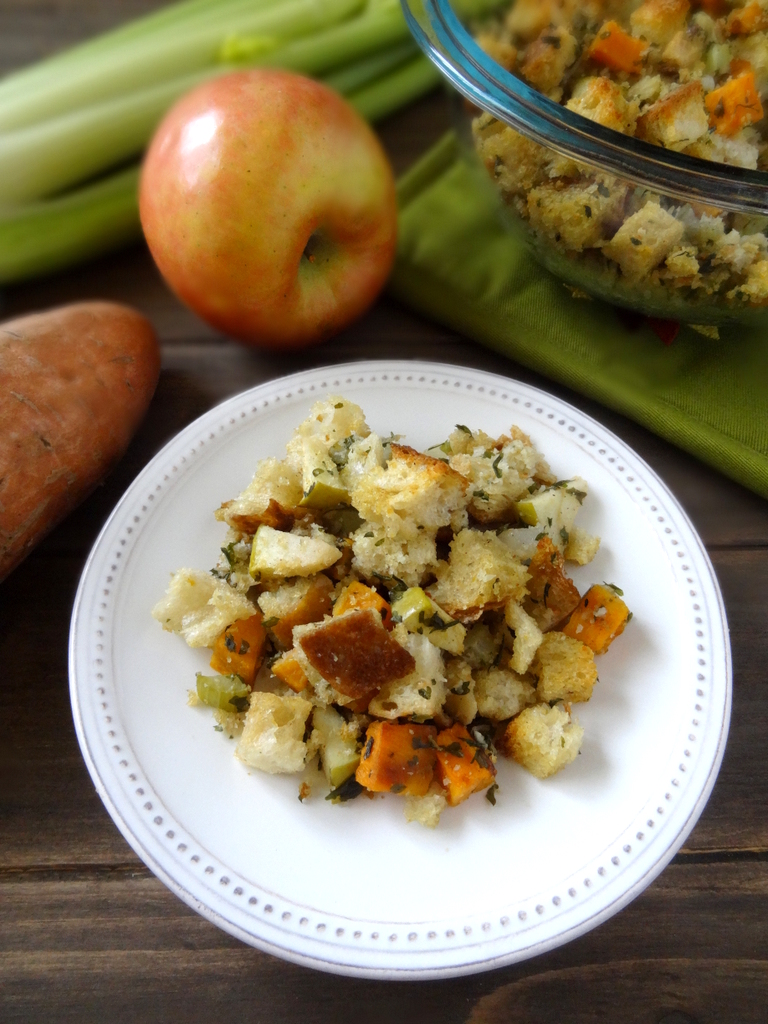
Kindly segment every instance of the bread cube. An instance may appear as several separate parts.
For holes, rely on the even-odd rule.
[[[627,189],[614,182],[610,188],[601,181],[581,181],[569,184],[554,182],[542,184],[529,193],[527,201],[529,218],[533,227],[562,243],[563,247],[576,251],[595,246],[605,237],[605,222],[614,219],[622,209]]]
[[[648,201],[641,209],[627,219],[603,249],[605,255],[618,263],[624,276],[631,280],[638,280],[647,276],[680,242],[684,233],[684,225],[655,201]]]
[[[520,68],[523,77],[539,90],[557,100],[561,97],[562,91],[559,87],[566,70],[574,61],[577,55],[577,41],[565,27],[551,27],[547,26],[541,33],[526,49]]]
[[[495,533],[464,530],[455,536],[451,544],[449,562],[440,562],[435,572],[436,582],[427,589],[431,597],[454,618],[472,619],[478,617],[486,607],[501,607],[510,599],[518,601],[524,596],[528,572]]]
[[[651,106],[638,120],[636,133],[638,137],[666,148],[681,151],[709,132],[709,120],[704,103],[704,91],[700,81],[695,80],[676,88]]]
[[[443,792],[429,792],[422,796],[406,795],[404,811],[405,817],[408,822],[416,822],[430,829],[436,828],[439,823],[440,815],[447,805],[447,801]]]
[[[530,673],[538,679],[536,693],[540,700],[549,702],[559,700],[574,702],[584,702],[590,700],[594,685],[597,680],[597,669],[594,659],[594,652],[585,644],[560,632],[553,631],[545,634],[530,668]]]
[[[472,722],[478,713],[478,708],[474,693],[474,681],[471,667],[465,659],[456,657],[448,659],[445,666],[447,694],[443,706],[446,713],[452,718],[466,725]]]
[[[479,671],[475,677],[474,695],[479,714],[492,720],[501,721],[515,716],[525,707],[536,702],[536,691],[531,682],[509,669],[493,668]]]
[[[544,536],[539,541],[534,555],[528,567],[529,579],[527,587],[528,594],[523,603],[524,610],[533,618],[541,631],[551,629],[568,616],[578,604],[581,595],[572,580],[564,573],[564,558],[548,536]]]
[[[523,674],[527,671],[543,638],[543,634],[533,617],[528,614],[522,606],[511,600],[505,607],[505,623],[514,633],[514,637],[510,667],[516,673]]]
[[[630,21],[634,35],[657,45],[663,45],[671,40],[676,33],[683,28],[690,6],[689,0],[645,0],[630,16]]]
[[[252,535],[262,523],[283,529],[289,528],[292,521],[289,511],[296,507],[303,498],[301,475],[291,465],[273,458],[260,461],[250,483],[238,497],[223,504],[215,513],[217,519],[225,521],[233,528]]]
[[[245,717],[243,731],[235,750],[236,756],[247,765],[272,774],[297,772],[304,766],[307,748],[304,739],[306,722],[313,705],[309,701],[294,695],[282,697],[272,693],[255,691],[251,694],[250,705]]]
[[[636,103],[626,99],[619,85],[611,79],[603,77],[587,77],[579,81],[574,88],[571,98],[566,102],[566,107],[593,121],[626,134],[633,134],[638,114],[638,107]]]
[[[434,531],[418,531],[409,539],[388,537],[385,527],[378,523],[365,522],[352,536],[353,569],[368,580],[397,577],[410,586],[418,586],[426,576],[432,572],[438,563]]]
[[[583,729],[561,702],[552,707],[547,704],[538,704],[527,708],[509,722],[501,736],[497,738],[497,747],[504,754],[513,759],[537,778],[544,779],[553,775],[572,762],[579,753],[583,737]]]
[[[174,573],[165,595],[153,608],[151,614],[166,630],[179,634],[190,647],[211,647],[226,627],[237,620],[250,618],[256,611],[254,604],[246,597],[224,582],[201,570],[183,568]]]
[[[265,591],[257,597],[257,602],[263,613],[271,633],[284,648],[291,648],[293,628],[297,625],[322,621],[324,616],[330,614],[332,607],[333,583],[323,573],[312,577],[302,577],[283,584],[271,591]]]
[[[388,720],[408,716],[429,718],[438,713],[446,698],[446,678],[441,651],[432,644],[426,636],[409,633],[401,624],[397,624],[392,634],[410,656],[413,667],[409,673],[385,682],[369,702],[369,713]]]

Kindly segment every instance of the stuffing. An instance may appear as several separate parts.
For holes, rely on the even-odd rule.
[[[583,729],[562,703],[551,707],[547,704],[538,704],[525,709],[508,723],[497,743],[502,752],[513,759],[539,779],[550,777],[571,763],[579,753],[583,737]]]
[[[256,610],[252,602],[238,591],[208,573],[194,569],[179,569],[173,575],[165,595],[152,609],[151,615],[162,625],[163,629],[179,634],[190,647],[210,647],[227,626],[239,619],[249,618]]]
[[[337,395],[316,403],[290,440],[286,460],[264,459],[244,494],[219,510],[230,529],[214,570],[179,569],[152,613],[165,629],[179,634],[190,647],[210,649],[187,703],[211,710],[218,731],[236,740],[235,755],[245,766],[269,773],[298,772],[301,801],[324,789],[330,802],[349,801],[363,792],[402,795],[406,818],[433,829],[442,811],[484,791],[494,805],[498,751],[545,778],[577,754],[583,731],[570,717],[570,701],[589,699],[596,677],[593,652],[603,652],[632,617],[616,586],[595,584],[582,598],[564,569],[566,556],[586,564],[599,542],[574,524],[589,487],[579,476],[557,480],[530,437],[514,425],[498,438],[459,423],[442,443],[425,453],[369,432],[361,408]],[[702,215],[685,224],[707,239],[707,253],[768,268],[767,252],[745,231],[718,232]]]
[[[537,695],[540,700],[548,702],[559,700],[574,702],[588,701],[591,697],[597,674],[593,651],[583,643],[561,633],[552,631],[545,635],[530,668],[531,674],[537,678]]]
[[[768,92],[768,2],[753,0],[742,7],[693,4],[688,0],[597,0],[585,4],[570,0],[515,0],[506,16],[484,24],[484,46],[492,53],[494,38],[515,54],[515,68],[526,81],[569,109],[605,127],[691,157],[754,170],[768,168],[764,99]],[[475,147],[501,196],[528,228],[532,245],[555,264],[567,259],[581,264],[584,273],[571,282],[627,302],[637,293],[660,315],[666,305],[676,320],[681,306],[693,299],[705,316],[763,304],[764,291],[757,266],[768,251],[768,225],[760,224],[750,245],[732,244],[718,253],[700,243],[694,220],[703,216],[716,220],[724,234],[737,230],[743,215],[694,203],[664,199],[549,150],[485,113],[472,120]],[[511,548],[524,558],[523,537],[517,536]],[[480,521],[505,521],[478,518],[471,488],[469,512]]]
[[[299,696],[282,697],[266,692],[253,692],[246,715],[241,736],[235,749],[236,756],[247,765],[272,774],[297,772],[303,768],[307,750],[304,740],[305,726],[313,704]]]

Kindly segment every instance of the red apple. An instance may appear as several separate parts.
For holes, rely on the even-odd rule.
[[[195,88],[172,108],[158,129],[146,155],[140,186],[140,216],[146,239],[160,271],[177,295],[211,325],[249,344],[270,347],[299,347],[323,340],[345,327],[369,307],[386,281],[394,258],[396,241],[396,204],[393,171],[371,128],[342,97],[322,84],[285,71],[262,69],[225,75]]]

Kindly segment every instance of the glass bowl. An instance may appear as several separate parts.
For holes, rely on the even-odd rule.
[[[460,16],[466,0],[402,0],[406,16],[415,39],[459,95],[454,105],[459,133],[472,160],[485,165],[499,195],[506,225],[523,236],[539,262],[574,289],[650,316],[702,325],[737,323],[763,326],[768,323],[768,173],[709,161],[664,148],[608,128],[550,99],[497,63],[476,42]]]

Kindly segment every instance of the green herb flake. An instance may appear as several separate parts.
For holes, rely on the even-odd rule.
[[[463,696],[469,693],[470,687],[470,680],[464,680],[460,685],[455,687],[451,688],[450,692],[458,696]]]
[[[236,651],[236,644],[233,636],[229,633],[225,633],[225,638],[224,642],[225,646],[230,652],[235,653]]]
[[[390,792],[397,794],[401,793],[406,789],[405,784],[401,783],[394,783],[390,788]]]
[[[217,724],[213,726],[214,731],[220,732],[224,731],[222,726]]]
[[[263,620],[262,624],[264,628],[268,629],[274,626],[280,621],[279,617],[273,616]]]
[[[430,700],[432,693],[432,688],[428,686],[418,690],[418,694],[426,700]]]
[[[246,695],[236,695],[229,698],[229,703],[233,708],[236,711],[241,713],[247,711],[249,706],[249,697]]]
[[[569,534],[565,527],[562,527],[560,531],[560,537],[564,545],[567,545],[569,542]]]
[[[384,544],[386,540],[386,538],[382,538],[376,541],[374,546],[378,548]]]
[[[364,788],[352,775],[335,789],[328,793],[325,799],[334,803],[346,802],[360,795]]]
[[[472,436],[472,431],[466,426],[462,424],[456,424],[456,428],[461,431],[471,436]]]
[[[502,472],[499,465],[503,457],[503,452],[501,452],[492,463],[492,467],[497,478],[502,478]]]
[[[624,596],[624,592],[618,587],[614,584],[603,581],[605,586],[614,592],[617,596],[622,597]]]
[[[498,783],[493,783],[486,791],[485,796],[486,799],[491,805],[496,806],[496,794],[499,789]]]
[[[337,409],[343,408],[344,404],[343,402],[339,402],[334,405],[334,408]]]
[[[474,497],[485,501],[489,501],[489,495],[483,490],[476,490],[472,492]]]
[[[249,642],[244,639],[242,639],[238,651],[238,655],[245,655],[250,650],[250,646]]]
[[[373,531],[367,531],[364,535],[365,538],[372,538],[374,535]]]
[[[551,584],[548,582],[546,582],[544,587],[543,598],[543,602],[546,608],[547,602],[547,598],[551,588]]]

